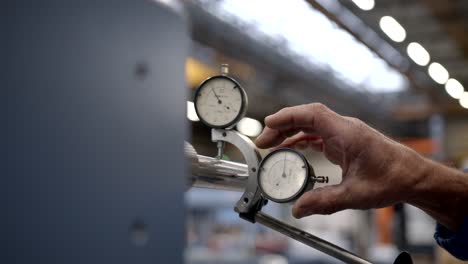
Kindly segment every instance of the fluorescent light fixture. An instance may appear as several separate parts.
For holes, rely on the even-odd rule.
[[[428,72],[431,78],[436,82],[440,84],[444,84],[448,81],[449,77],[449,74],[447,70],[440,64],[436,62],[432,63],[431,63],[428,69]]]
[[[367,11],[368,11],[374,8],[375,4],[374,0],[352,0],[353,3],[361,9]]]
[[[385,34],[391,39],[396,42],[401,42],[405,40],[406,36],[406,32],[405,30],[398,21],[396,21],[393,17],[389,16],[385,16],[380,19],[380,24],[379,22],[380,27]]]
[[[461,106],[464,108],[468,109],[468,92],[464,92],[461,96],[459,100]]]
[[[426,66],[430,61],[430,56],[427,50],[422,46],[419,43],[413,42],[408,45],[407,50],[408,56],[417,64],[421,66]]]
[[[187,118],[191,121],[195,122],[200,121],[200,120],[195,110],[194,103],[190,101],[187,101]]]
[[[462,84],[455,79],[449,79],[445,85],[446,92],[452,97],[455,99],[460,99],[462,95],[464,92],[464,88]]]
[[[240,120],[236,127],[239,132],[247,136],[251,137],[255,137],[259,135],[262,131],[263,128],[261,123],[258,120],[246,117]]]

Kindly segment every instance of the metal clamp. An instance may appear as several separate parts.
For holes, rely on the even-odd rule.
[[[253,142],[248,138],[235,131],[222,129],[212,129],[212,142],[227,142],[238,148],[244,157],[246,164],[247,164],[249,177],[245,191],[238,202],[237,202],[234,210],[240,214],[246,214],[254,211],[258,211],[264,203],[263,199],[258,188],[257,177],[258,164],[260,163],[261,157]]]

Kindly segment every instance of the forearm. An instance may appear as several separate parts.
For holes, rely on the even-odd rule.
[[[416,184],[412,187],[411,194],[406,202],[415,206],[423,210],[431,216],[438,222],[453,231],[456,231],[463,222],[465,217],[468,216],[468,175],[458,170],[447,167],[443,165],[427,159],[420,157],[413,162],[421,167],[417,171],[419,179]]]

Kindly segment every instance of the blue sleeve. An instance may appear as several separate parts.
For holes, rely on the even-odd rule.
[[[449,230],[445,227],[438,223],[436,227],[436,231],[434,237],[438,244],[445,249],[451,254],[455,257],[461,260],[468,260],[468,217],[465,217],[464,222],[457,232],[453,232]]]

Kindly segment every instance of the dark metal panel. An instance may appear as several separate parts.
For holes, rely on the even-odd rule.
[[[2,5],[7,14],[7,33],[2,36],[7,48],[6,86],[3,87],[7,101],[7,129],[6,133],[7,169],[1,185],[6,186],[6,210],[2,210],[2,239],[6,239],[6,258],[0,263],[182,263],[185,232],[183,197],[186,180],[183,149],[183,140],[186,135],[184,65],[188,40],[184,23],[176,14],[149,1],[10,1]]]

